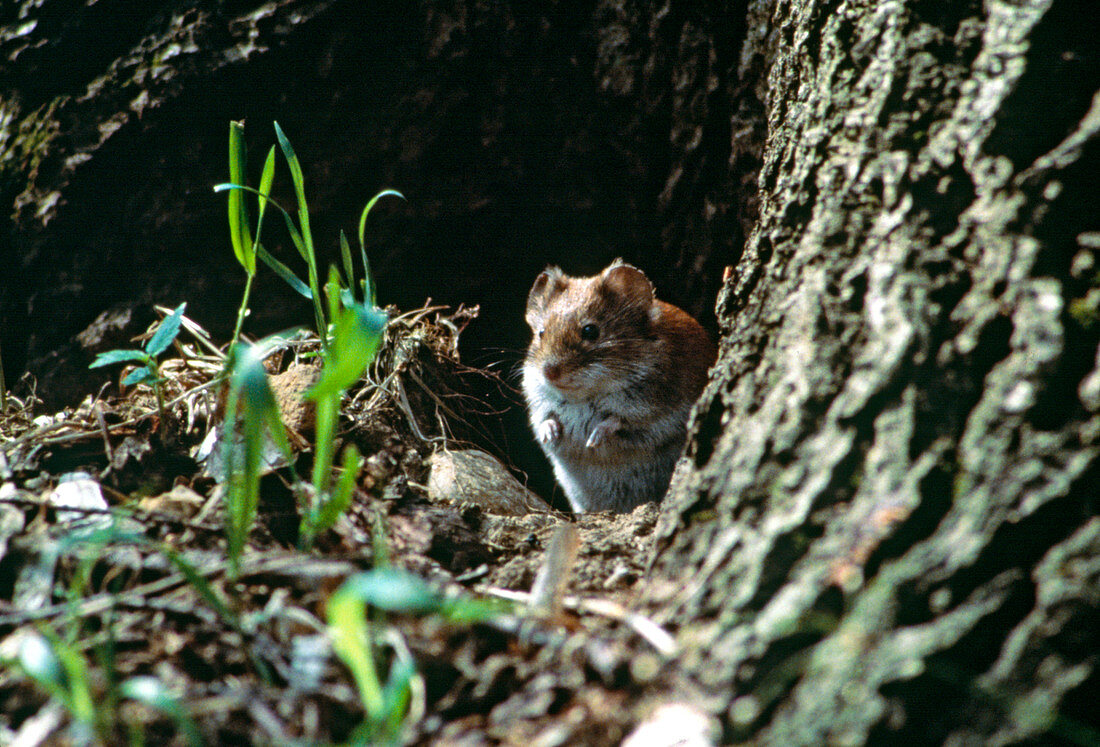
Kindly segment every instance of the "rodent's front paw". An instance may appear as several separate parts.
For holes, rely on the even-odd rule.
[[[536,428],[536,439],[543,444],[551,444],[557,441],[561,435],[561,424],[556,418],[550,417],[538,424]]]
[[[586,448],[594,448],[602,443],[622,426],[622,422],[616,417],[612,416],[603,420],[594,427],[585,444]]]

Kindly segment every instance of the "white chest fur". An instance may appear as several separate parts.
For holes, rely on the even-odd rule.
[[[524,368],[523,385],[528,404],[530,421],[537,440],[553,466],[555,474],[574,511],[628,510],[644,502],[661,499],[683,444],[689,404],[674,409],[647,407],[613,392],[590,398],[572,398],[549,383],[537,365],[527,364]]]

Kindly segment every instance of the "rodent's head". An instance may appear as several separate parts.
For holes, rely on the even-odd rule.
[[[547,382],[563,393],[584,397],[624,387],[653,368],[655,340],[653,329],[655,305],[653,284],[636,268],[617,259],[599,275],[583,278],[569,277],[556,267],[550,267],[537,277],[528,297],[526,319],[534,334],[528,353],[527,365],[536,367]]]

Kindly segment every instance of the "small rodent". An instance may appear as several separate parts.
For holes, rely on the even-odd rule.
[[[574,511],[628,511],[643,503],[662,499],[686,438],[686,422],[690,409],[705,385],[708,369],[715,361],[716,349],[699,323],[683,310],[655,298],[653,283],[638,269],[618,259],[595,277],[570,277],[554,266],[539,274],[528,296],[526,319],[534,333],[523,367],[523,385],[532,427]]]

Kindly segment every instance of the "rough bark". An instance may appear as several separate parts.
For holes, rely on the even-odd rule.
[[[801,0],[754,4],[740,72],[766,71],[756,84],[769,125],[760,174],[760,219],[718,304],[723,350],[694,420],[693,474],[667,499],[648,604],[686,644],[684,671],[710,691],[729,738],[776,744],[857,743],[902,737],[924,743],[1004,743],[1027,739],[1095,740],[1100,588],[1100,521],[1097,517],[1100,370],[1098,366],[1096,198],[1100,165],[1100,44],[1080,24],[1085,5],[1068,1],[848,3]]]

